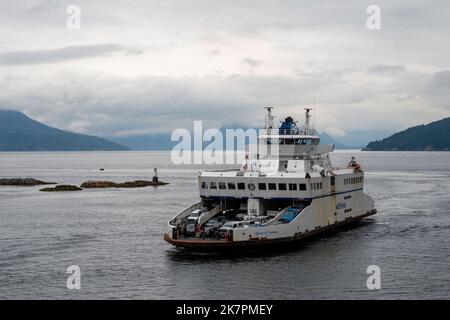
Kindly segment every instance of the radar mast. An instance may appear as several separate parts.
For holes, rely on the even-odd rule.
[[[272,111],[273,107],[265,107],[266,111],[267,109],[265,123],[265,128],[270,135],[270,129],[271,131],[274,127],[274,116],[272,115]]]
[[[304,108],[305,112],[305,134],[312,134],[311,126],[310,122],[311,118],[311,112],[312,108]]]

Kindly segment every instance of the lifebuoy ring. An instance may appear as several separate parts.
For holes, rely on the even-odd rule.
[[[250,191],[254,191],[256,188],[255,184],[254,183],[250,183],[248,184],[248,188]]]

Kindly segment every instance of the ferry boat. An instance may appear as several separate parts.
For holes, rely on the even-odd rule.
[[[267,107],[265,127],[258,139],[258,152],[252,160],[247,155],[244,163],[240,169],[204,171],[199,173],[198,182],[200,201],[183,210],[170,220],[164,238],[167,242],[178,247],[193,248],[228,248],[256,246],[297,241],[307,237],[356,220],[373,215],[377,212],[374,202],[370,196],[364,193],[364,172],[362,167],[353,157],[346,167],[337,168],[332,165],[329,154],[334,150],[334,145],[320,145],[320,138],[311,126],[311,108],[305,108],[305,117],[303,126],[298,126],[292,117],[287,117],[278,128],[274,128],[274,118],[271,107]]]

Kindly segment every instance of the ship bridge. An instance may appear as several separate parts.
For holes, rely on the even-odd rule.
[[[272,107],[267,107],[266,126],[263,134],[259,136],[258,149],[258,157],[262,158],[283,160],[296,159],[308,159],[315,156],[319,156],[334,151],[334,145],[320,145],[320,138],[310,124],[311,114],[310,115],[311,108],[306,108],[305,121],[303,128],[299,128],[293,118],[289,116],[282,122],[278,129],[274,129],[272,111]]]

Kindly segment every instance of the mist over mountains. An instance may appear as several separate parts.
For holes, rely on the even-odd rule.
[[[95,136],[70,132],[50,127],[32,119],[20,111],[0,110],[0,151],[114,151],[135,150],[139,151],[152,150],[171,150],[180,141],[171,141],[171,133],[160,133],[119,137],[114,136],[103,138]],[[394,134],[388,131],[380,130],[363,130],[349,131],[344,135],[339,136],[331,135],[326,132],[319,132],[322,144],[334,144],[336,149],[362,149],[370,151],[383,151],[410,150],[414,151],[431,150],[450,150],[450,117],[424,125],[416,126]],[[204,141],[202,146],[207,146],[210,142]],[[225,135],[225,127],[219,130]]]
[[[366,146],[369,141],[385,137],[391,134],[393,132],[378,130],[372,130],[364,131],[351,131],[345,136],[333,136],[325,132],[319,132],[319,136],[321,137],[321,143],[326,144],[334,144],[336,149],[360,149]],[[171,150],[179,141],[171,141],[171,133],[154,133],[156,134],[140,135],[135,135],[123,137],[113,137],[115,136],[108,137],[109,140],[114,141],[120,144],[128,146],[132,150]],[[225,128],[220,129],[225,137]],[[209,143],[205,141],[204,146],[208,145]],[[233,130],[237,128],[229,128]],[[246,130],[249,128],[241,128]]]

